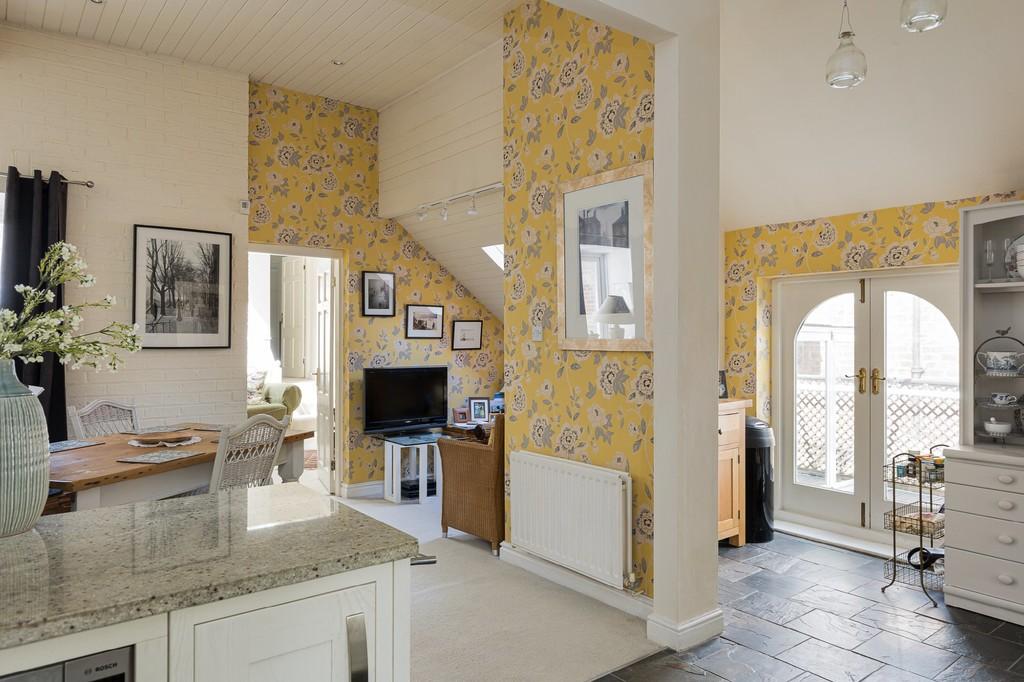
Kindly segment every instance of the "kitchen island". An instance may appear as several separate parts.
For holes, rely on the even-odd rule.
[[[132,647],[136,682],[218,682],[253,678],[319,680],[408,680],[409,674],[409,559],[419,551],[416,539],[295,483],[176,499],[132,504],[44,517],[32,531],[0,541],[0,676],[121,647]]]

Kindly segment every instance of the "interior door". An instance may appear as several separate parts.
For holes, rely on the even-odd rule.
[[[872,485],[874,492],[871,508],[871,527],[883,529],[883,512],[891,508],[892,486],[883,483],[882,469],[895,455],[911,450],[925,451],[935,444],[956,445],[960,439],[960,348],[957,328],[959,319],[959,277],[955,271],[938,271],[925,274],[878,277],[869,280],[871,327],[869,381],[871,397]],[[897,503],[917,502],[917,491],[896,489]]]
[[[335,314],[336,301],[337,261],[331,260],[319,265],[316,274],[315,297],[317,368],[314,374],[316,389],[317,419],[316,437],[317,445],[317,470],[319,479],[326,489],[333,494],[337,494],[333,464],[336,456],[338,440],[335,409],[339,384],[339,374],[335,354],[336,336],[342,332],[336,327]]]
[[[867,370],[870,350],[866,332],[870,323],[867,305],[861,304],[861,285],[857,279],[781,281],[776,285],[774,307],[779,337],[779,373],[782,405],[779,423],[782,509],[827,521],[860,526],[870,500],[870,434],[868,420]]]
[[[305,334],[306,323],[305,316],[306,310],[305,259],[301,257],[287,256],[282,258],[281,358],[283,377],[304,378],[308,375],[305,360],[306,347]]]

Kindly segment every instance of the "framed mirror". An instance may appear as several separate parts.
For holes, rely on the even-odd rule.
[[[557,231],[559,340],[561,348],[577,350],[652,351],[652,278],[653,162],[649,161],[560,184],[555,198]]]

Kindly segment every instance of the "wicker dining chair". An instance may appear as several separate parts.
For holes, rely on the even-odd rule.
[[[139,421],[136,407],[108,400],[96,400],[80,408],[72,406],[67,407],[68,427],[69,435],[76,439],[94,438],[124,432],[131,432],[139,430]]]
[[[254,487],[272,484],[273,469],[287,430],[289,418],[279,421],[267,415],[256,415],[234,428],[221,431],[209,489],[210,492],[240,487]]]

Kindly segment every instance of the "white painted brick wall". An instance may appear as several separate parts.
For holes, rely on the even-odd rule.
[[[108,313],[91,313],[85,327],[99,326],[108,319],[131,321],[133,224],[144,224],[205,229],[233,233],[232,349],[224,350],[145,350],[129,358],[118,374],[68,371],[68,402],[79,405],[102,396],[137,404],[146,425],[183,420],[235,421],[245,417],[247,218],[238,212],[238,202],[247,196],[247,124],[248,89],[246,76],[55,35],[0,26],[0,164],[17,166],[22,172],[58,170],[71,179],[94,179],[96,188],[70,187],[68,205],[68,239],[79,246],[98,282],[94,289],[67,291],[72,302],[84,293],[94,299],[108,293],[117,296],[117,305]]]

